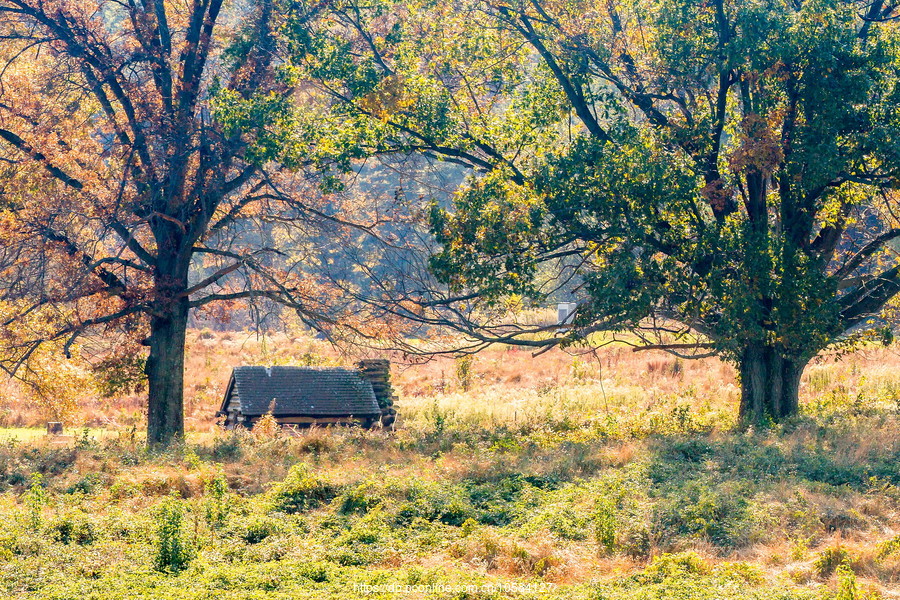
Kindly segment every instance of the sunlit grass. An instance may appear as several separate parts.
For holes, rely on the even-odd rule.
[[[287,436],[221,431],[212,419],[232,366],[243,364],[353,363],[323,344],[305,338],[273,337],[264,344],[252,335],[192,333],[189,347],[186,442],[163,452],[144,448],[140,399],[113,399],[82,407],[82,422],[94,422],[85,435],[80,425],[68,425],[64,437],[47,437],[42,427],[0,428],[0,516],[8,528],[0,536],[0,592],[30,598],[270,597],[356,599],[353,583],[428,581],[441,584],[536,583],[552,585],[541,598],[628,599],[639,598],[832,599],[850,575],[863,598],[889,597],[900,577],[900,520],[900,359],[893,347],[812,363],[801,384],[802,414],[784,425],[745,430],[735,427],[739,392],[732,366],[713,360],[685,361],[666,355],[610,346],[594,354],[572,355],[555,350],[536,358],[515,348],[495,348],[473,358],[468,381],[460,381],[456,362],[449,358],[408,366],[394,362],[400,419],[394,431],[316,428]],[[160,508],[165,501],[182,507],[183,534],[197,552],[180,576],[153,573]],[[230,507],[222,523],[209,521],[222,501]],[[26,407],[7,406],[8,411],[44,422]],[[527,595],[491,594],[474,598],[532,598]],[[32,494],[35,480],[47,485],[46,494]],[[303,474],[287,477],[297,463],[305,463]],[[284,514],[284,506],[303,506],[298,514]]]

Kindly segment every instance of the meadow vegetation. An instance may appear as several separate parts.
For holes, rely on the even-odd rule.
[[[230,365],[245,362],[341,363],[341,357],[309,339],[247,339],[243,335],[193,332],[188,372],[189,432],[186,441],[160,453],[147,450],[126,398],[106,412],[106,424],[56,439],[4,429],[0,451],[0,596],[28,598],[547,598],[622,599],[638,598],[835,599],[892,598],[900,589],[900,432],[900,362],[896,347],[865,351],[811,366],[803,380],[803,414],[780,425],[743,430],[734,424],[739,393],[730,368],[715,361],[691,362],[614,347],[581,358],[555,351],[533,359],[529,353],[501,348],[480,354],[463,369],[451,359],[395,369],[402,419],[395,430],[314,429],[295,434],[218,430],[211,419]],[[78,424],[95,425],[99,407],[88,406]]]

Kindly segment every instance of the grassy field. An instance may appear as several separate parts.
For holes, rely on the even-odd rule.
[[[670,357],[612,348],[587,358],[552,352],[533,360],[528,353],[497,348],[467,364],[446,360],[396,369],[402,419],[394,432],[314,429],[293,437],[217,431],[211,419],[231,365],[341,362],[342,358],[311,341],[194,333],[191,345],[187,443],[164,453],[149,453],[140,442],[139,404],[135,397],[101,401],[84,406],[70,438],[49,441],[38,429],[0,430],[0,598],[338,598],[827,599],[900,598],[900,359],[896,348],[874,350],[812,365],[802,381],[803,415],[786,425],[749,431],[735,429],[737,390],[731,368],[715,361],[683,362]],[[38,424],[41,416],[23,411],[19,426]],[[24,407],[9,402],[6,415]]]
[[[46,441],[47,435],[45,428],[37,427],[0,427],[0,444],[15,446],[23,442],[35,442]],[[104,439],[111,436],[117,435],[115,431],[94,427],[71,428],[61,436],[55,436],[51,441],[56,445],[71,445],[81,439],[88,438],[92,440]]]

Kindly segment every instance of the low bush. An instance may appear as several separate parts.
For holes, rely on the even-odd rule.
[[[382,503],[384,499],[378,485],[372,481],[366,481],[350,489],[345,490],[341,496],[340,501],[340,512],[347,514],[353,513],[364,514]]]
[[[53,540],[62,544],[72,544],[85,545],[90,544],[95,541],[97,534],[96,528],[84,513],[72,511],[58,517],[48,525],[48,530]]]
[[[267,515],[258,515],[245,518],[242,522],[242,526],[239,535],[242,540],[248,544],[257,544],[270,537],[287,531],[285,525],[282,521]]]
[[[851,559],[849,552],[839,545],[826,548],[820,552],[813,564],[814,569],[817,575],[822,578],[827,578],[834,574],[837,569],[842,565],[849,563]]]
[[[665,579],[709,574],[711,570],[709,566],[700,556],[693,552],[684,552],[675,554],[664,554],[655,558],[651,564],[636,579],[643,583],[658,583]]]
[[[406,490],[405,499],[395,512],[394,521],[397,526],[407,526],[417,518],[440,522],[448,525],[461,526],[468,518],[477,518],[477,511],[460,487],[441,485],[437,483],[421,480],[415,480]]]
[[[891,556],[900,555],[900,536],[896,536],[878,544],[876,548],[876,560],[883,560]]]
[[[614,504],[607,498],[603,498],[598,501],[594,512],[593,519],[594,533],[596,541],[600,549],[605,552],[612,552],[616,549],[617,518]]]
[[[315,473],[304,463],[299,463],[291,468],[287,476],[282,482],[275,485],[271,491],[271,501],[273,510],[291,514],[308,511],[334,499],[339,493],[339,487]]]
[[[746,493],[739,487],[721,487],[710,481],[696,479],[679,486],[671,485],[667,486],[665,496],[656,507],[654,517],[654,526],[664,540],[672,541],[676,536],[682,536],[707,539],[717,546],[728,548],[742,547],[749,543],[754,529],[753,516],[749,509],[750,503]]]
[[[209,526],[215,529],[222,527],[225,523],[228,516],[232,508],[233,503],[230,491],[227,482],[223,473],[219,473],[206,483],[203,506],[205,519]]]
[[[185,570],[194,556],[193,549],[183,530],[183,510],[180,500],[173,496],[163,500],[158,509],[156,517],[158,523],[156,531],[156,545],[153,564],[155,570],[165,573],[175,574]]]

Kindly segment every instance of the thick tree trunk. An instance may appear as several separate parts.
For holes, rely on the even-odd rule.
[[[146,368],[148,379],[148,445],[165,445],[184,435],[183,406],[183,386],[186,332],[189,309],[186,298],[182,301],[176,301],[164,312],[151,317],[149,342],[150,352]]]
[[[741,383],[741,392],[740,419],[745,422],[760,422],[770,419],[777,421],[796,414],[799,408],[799,385],[801,376],[807,361],[785,357],[783,351],[777,347],[758,344],[744,348],[739,366],[739,372]]]

